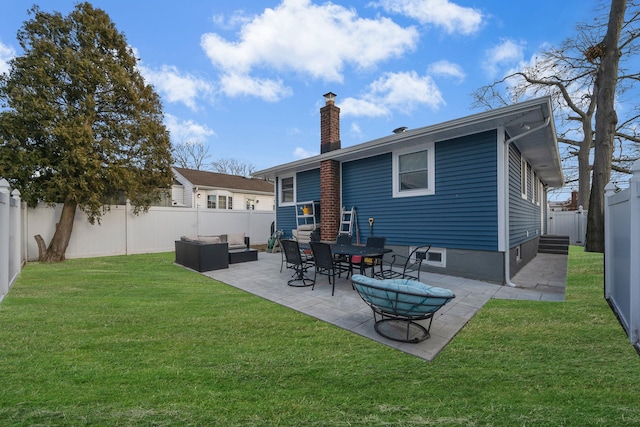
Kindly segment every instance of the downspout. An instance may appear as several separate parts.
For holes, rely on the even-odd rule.
[[[546,117],[544,123],[521,134],[515,136],[504,141],[504,158],[507,165],[504,169],[504,197],[505,241],[505,261],[504,266],[505,284],[511,287],[518,287],[510,280],[510,237],[509,228],[510,222],[509,211],[509,169],[508,165],[509,157],[509,144],[523,137],[547,127],[550,123],[550,117]],[[504,130],[502,127],[501,135],[504,135]]]

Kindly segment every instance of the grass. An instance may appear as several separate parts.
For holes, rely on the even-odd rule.
[[[173,265],[172,253],[70,260],[60,264],[29,264],[0,306],[0,425],[102,425],[347,426],[372,425],[395,426],[630,426],[640,425],[640,360],[603,298],[603,256],[571,248],[566,299],[565,303],[491,300],[432,363],[427,362]]]

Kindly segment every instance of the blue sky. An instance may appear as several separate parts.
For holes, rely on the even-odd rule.
[[[320,152],[319,109],[324,103],[322,95],[330,91],[337,94],[336,103],[341,109],[341,138],[343,148],[384,136],[399,126],[417,128],[479,112],[470,108],[472,91],[532,61],[543,47],[557,44],[574,33],[575,24],[595,17],[598,0],[576,0],[527,2],[495,0],[337,0],[333,3],[305,0],[207,0],[151,0],[95,0],[91,4],[106,11],[141,59],[140,70],[161,96],[173,143],[202,142],[209,146],[210,161],[229,157],[262,169]],[[0,72],[7,71],[7,60],[20,52],[15,33],[28,18],[27,11],[35,0],[0,0]],[[41,3],[41,10],[70,13],[76,1],[48,0]]]

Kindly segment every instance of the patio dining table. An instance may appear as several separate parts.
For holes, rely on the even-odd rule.
[[[360,256],[363,258],[372,258],[379,257],[387,253],[392,252],[392,249],[386,248],[378,248],[361,245],[353,245],[331,244],[331,250],[334,255],[342,255],[348,257],[349,263],[349,273],[352,273],[352,269],[353,265],[351,260],[353,256]],[[361,264],[359,273],[364,274],[364,264]]]
[[[341,255],[347,257],[349,261],[349,274],[352,273],[353,265],[351,261],[353,256],[358,256],[370,258],[379,257],[387,253],[392,252],[392,249],[386,248],[379,248],[362,245],[352,245],[339,244],[328,242],[323,242],[330,244],[332,255]],[[311,251],[311,246],[307,243],[299,243],[299,248],[305,251]],[[364,269],[361,264],[360,273],[364,275]]]

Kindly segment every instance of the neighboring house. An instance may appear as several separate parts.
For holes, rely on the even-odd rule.
[[[172,187],[172,206],[179,206],[218,209],[251,210],[274,210],[275,205],[274,188],[273,182],[261,179],[190,169],[176,167],[172,167],[175,177],[174,183]]]
[[[537,254],[539,236],[546,233],[547,189],[564,185],[550,98],[540,98],[434,125],[412,130],[398,129],[398,133],[346,148],[340,148],[340,110],[334,103],[334,93],[325,94],[326,105],[320,109],[321,135],[321,154],[256,172],[254,176],[276,180],[276,227],[289,235],[297,227],[296,203],[313,200],[319,201],[321,240],[335,240],[341,221],[341,207],[355,208],[358,221],[354,239],[364,242],[369,235],[386,236],[386,246],[405,256],[415,246],[431,244],[432,248],[423,264],[425,270],[512,285],[510,278]]]

